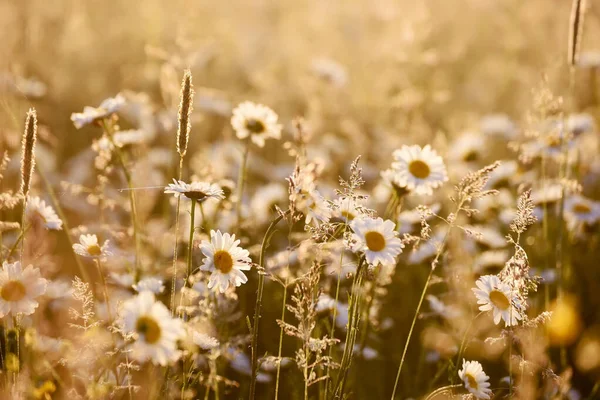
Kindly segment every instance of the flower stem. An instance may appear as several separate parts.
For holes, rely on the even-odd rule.
[[[400,364],[398,369],[393,391],[391,398],[393,400],[396,394],[398,384],[405,358],[409,345],[416,322],[426,293],[431,279],[435,270],[435,264],[432,263],[428,276],[421,294],[421,296],[414,315],[405,345],[403,351]]]
[[[171,285],[171,301],[170,299],[171,307],[171,315],[173,318],[175,311],[175,294],[177,275],[178,269],[177,262],[178,256],[179,234],[179,218],[180,210],[181,196],[177,196],[177,201],[175,219],[175,240],[173,252],[173,267],[172,265],[173,275]],[[183,166],[183,162],[184,158],[180,156],[179,167],[179,180],[183,179],[182,178]]]
[[[100,261],[101,260],[97,259],[95,261],[98,271],[103,287],[103,293],[109,319],[109,326],[111,322],[112,324],[113,319],[109,299],[107,286],[105,277],[102,270]]]
[[[190,219],[190,225],[189,238],[187,258],[187,277],[186,281],[189,283],[190,278],[192,274],[193,244],[194,235],[195,227],[195,216],[196,200],[191,198]]]
[[[262,271],[264,267],[266,247],[268,247],[270,239],[274,231],[275,226],[286,216],[291,212],[288,210],[283,214],[279,215],[276,219],[271,222],[266,232],[262,242],[259,261],[259,265],[260,269],[258,273],[258,286],[254,317],[252,328],[252,345],[251,349],[252,361],[252,367],[249,399],[254,400],[256,393],[256,380],[258,372],[258,351],[257,353],[258,330],[264,285],[264,275]]]
[[[243,152],[242,158],[238,175],[237,190],[236,216],[238,233],[240,231],[241,221],[241,209],[244,187],[245,180],[246,174],[246,166],[250,147],[249,143],[246,143]]]

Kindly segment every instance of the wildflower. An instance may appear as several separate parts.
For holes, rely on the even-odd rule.
[[[488,382],[489,378],[484,372],[481,364],[476,361],[467,361],[463,360],[462,368],[458,372],[459,377],[463,382],[466,389],[478,399],[489,399],[492,392],[490,388],[489,390],[490,383]]]
[[[404,146],[393,154],[395,161],[392,165],[393,170],[396,174],[394,180],[399,186],[404,187],[418,195],[431,195],[434,189],[440,187],[448,178],[445,165],[441,157],[428,144],[423,148],[417,145],[412,146]]]
[[[230,283],[237,287],[244,283],[246,283],[248,279],[242,271],[251,269],[251,260],[249,257],[249,252],[239,247],[240,240],[235,240],[235,235],[231,235],[227,233],[223,234],[218,230],[217,231],[211,230],[210,234],[211,238],[210,242],[205,240],[201,243],[200,247],[205,257],[201,270],[211,272],[208,285],[208,289],[217,288],[222,294],[229,287]]]
[[[600,220],[600,202],[591,200],[579,195],[574,195],[567,198],[565,202],[565,215],[566,217],[572,225],[579,223],[583,223],[591,226]]]
[[[139,295],[124,302],[119,322],[125,332],[129,334],[134,334],[135,341],[132,345],[132,358],[143,363],[149,360],[156,364],[163,366],[175,361],[181,356],[176,347],[177,340],[183,337],[185,333],[181,319],[171,317],[171,313],[163,303],[155,300],[154,294],[148,291],[143,291]]]
[[[334,201],[336,207],[335,214],[342,220],[348,223],[358,217],[362,214],[360,207],[361,206],[359,202],[351,198],[339,198]]]
[[[321,222],[328,222],[331,216],[331,212],[326,201],[320,194],[317,190],[314,190],[309,193],[303,196],[304,204],[304,209],[306,217],[305,222],[306,224],[310,224],[313,220],[317,225]]]
[[[483,117],[480,121],[480,129],[484,135],[506,139],[514,139],[518,133],[518,130],[513,121],[506,114],[490,114]]]
[[[82,113],[73,113],[71,116],[71,120],[77,129],[79,129],[98,120],[108,117],[118,111],[125,103],[125,99],[120,93],[114,98],[109,98],[103,101],[98,108],[86,106]]]
[[[357,242],[357,246],[355,247],[355,251],[364,251],[366,259],[369,264],[376,265],[380,263],[383,265],[395,265],[395,257],[401,253],[404,246],[402,242],[397,236],[395,229],[395,224],[389,220],[384,221],[382,218],[360,218],[352,221],[350,226],[354,232],[354,238]]]
[[[132,285],[132,288],[138,292],[148,291],[157,294],[164,292],[165,288],[163,281],[161,279],[154,277],[147,277],[142,279],[137,283]]]
[[[39,197],[30,197],[27,202],[26,209],[26,216],[31,221],[41,221],[45,228],[51,230],[61,230],[63,223],[57,215],[52,207],[46,205],[45,201],[40,199]]]
[[[174,194],[176,198],[182,195],[189,199],[193,199],[199,202],[203,202],[209,198],[213,198],[220,200],[224,198],[224,192],[218,185],[205,182],[193,182],[189,184],[182,181],[177,181],[174,179],[174,183],[168,185],[165,189],[164,193]]]
[[[75,253],[81,256],[89,258],[98,258],[108,256],[113,254],[108,250],[109,245],[109,241],[107,239],[101,247],[95,234],[84,234],[80,236],[79,241],[80,243],[73,244],[73,249]]]
[[[452,319],[457,317],[461,314],[459,310],[451,305],[447,305],[435,296],[431,295],[427,295],[426,298],[428,301],[432,313],[448,319]]]
[[[280,139],[282,126],[278,124],[278,117],[276,113],[268,107],[260,104],[256,104],[252,102],[247,101],[238,105],[233,111],[233,115],[231,119],[231,124],[236,132],[236,136],[240,139],[245,139],[249,137],[251,141],[260,147],[264,147],[265,139],[269,138]]]
[[[10,313],[14,315],[19,314],[28,315],[33,314],[39,303],[35,300],[46,292],[47,280],[41,277],[40,270],[30,265],[23,270],[20,262],[8,263],[5,260],[0,271],[0,317],[4,317]]]
[[[204,350],[211,350],[218,347],[220,343],[217,339],[211,336],[204,333],[198,332],[193,332],[193,342],[197,345]]]
[[[495,325],[499,323],[502,318],[505,322],[506,326],[516,325],[523,317],[522,312],[523,306],[516,292],[507,284],[503,282],[495,275],[487,275],[482,277],[476,282],[477,288],[472,289],[478,300],[479,308],[480,311],[492,311]]]
[[[467,132],[456,139],[450,150],[450,158],[455,161],[466,162],[466,163],[479,161],[482,157],[484,153],[486,145],[485,137],[481,135],[471,132]]]
[[[265,222],[272,218],[275,205],[281,205],[288,199],[288,191],[283,185],[275,183],[270,183],[258,189],[254,195],[250,205],[253,213],[259,222]]]

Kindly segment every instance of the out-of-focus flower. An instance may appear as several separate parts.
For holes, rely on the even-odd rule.
[[[26,209],[26,216],[29,221],[33,223],[40,221],[48,230],[61,230],[63,222],[57,215],[52,207],[46,204],[46,202],[38,197],[30,197],[27,202]]]
[[[113,254],[109,249],[109,241],[107,240],[101,245],[99,244],[97,236],[93,234],[84,234],[80,236],[79,241],[80,243],[73,244],[73,250],[78,254],[84,257],[91,258],[99,258],[109,256]]]
[[[45,293],[47,285],[46,279],[42,278],[40,274],[40,270],[30,265],[23,270],[20,262],[10,263],[4,261],[0,273],[0,318],[10,314],[14,316],[20,315],[29,315],[34,313],[39,304],[37,298],[41,296]]]
[[[239,139],[244,139],[248,138],[259,147],[263,147],[267,138],[280,139],[282,126],[278,122],[278,117],[276,113],[268,107],[260,104],[256,104],[252,102],[247,101],[238,105],[233,111],[233,115],[231,119],[231,124],[235,131],[236,135]]]
[[[120,93],[115,97],[104,100],[97,108],[86,106],[82,113],[73,113],[71,116],[71,120],[77,129],[79,129],[98,120],[105,118],[117,112],[125,103],[125,99]]]
[[[550,309],[552,316],[546,326],[548,331],[551,344],[555,346],[567,346],[575,342],[579,336],[582,328],[582,322],[574,298],[565,295],[562,299],[558,299],[551,305]]]
[[[159,294],[164,292],[165,288],[163,280],[156,277],[147,277],[140,280],[136,283],[132,285],[132,288],[138,292],[149,291],[155,294]]]

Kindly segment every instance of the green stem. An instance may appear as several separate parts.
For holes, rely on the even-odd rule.
[[[251,349],[252,361],[252,367],[249,399],[254,400],[256,393],[256,380],[258,372],[258,354],[257,350],[258,340],[258,330],[264,285],[264,276],[263,272],[266,248],[268,247],[270,239],[274,231],[275,226],[286,216],[291,212],[288,209],[284,214],[280,215],[269,225],[262,242],[259,261],[259,265],[261,269],[258,274],[258,283],[257,296],[255,308],[254,319],[252,329],[252,345]]]

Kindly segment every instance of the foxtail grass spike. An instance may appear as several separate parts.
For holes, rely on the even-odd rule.
[[[20,190],[24,197],[26,197],[29,191],[33,172],[35,165],[35,146],[37,134],[37,115],[35,109],[31,108],[27,113],[25,125],[25,129],[22,142],[21,180],[21,186]]]
[[[186,153],[189,140],[189,135],[191,127],[191,119],[190,119],[193,108],[193,98],[194,94],[191,70],[186,70],[182,81],[179,111],[179,122],[177,136],[177,150],[181,158],[184,157]]]

